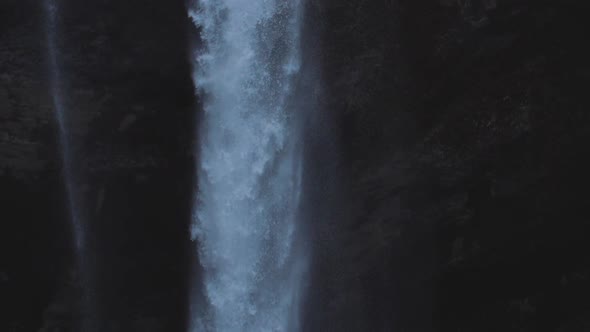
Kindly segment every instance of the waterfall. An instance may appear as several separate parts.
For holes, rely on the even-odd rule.
[[[76,186],[76,178],[74,168],[71,138],[66,113],[67,109],[62,88],[63,84],[60,64],[58,42],[58,15],[59,11],[58,0],[44,0],[44,6],[46,22],[45,26],[48,63],[50,91],[58,129],[59,146],[61,150],[63,179],[65,183],[66,200],[73,237],[75,262],[79,280],[82,286],[83,298],[78,309],[81,310],[82,316],[78,328],[83,331],[88,332],[95,331],[96,327],[92,318],[97,314],[92,287],[94,286],[94,276],[90,265],[86,231],[80,209],[80,192]]]
[[[194,81],[203,105],[203,114],[199,130],[198,184],[191,235],[198,245],[198,253],[203,272],[203,289],[206,305],[197,305],[193,299],[191,331],[223,331],[234,332],[297,331],[299,286],[305,265],[305,258],[295,252],[299,199],[301,188],[301,153],[298,121],[299,111],[292,106],[295,98],[293,84],[300,67],[299,32],[301,4],[299,0],[202,0],[189,8],[189,14],[200,32],[202,45],[194,57]]]
[[[46,15],[46,35],[48,62],[50,77],[50,91],[58,127],[59,142],[62,155],[63,178],[64,178],[68,205],[72,227],[76,254],[80,256],[84,248],[84,230],[81,222],[75,195],[71,147],[69,140],[70,135],[66,121],[66,108],[63,97],[61,72],[58,57],[57,19],[58,11],[58,7],[57,0],[45,0],[44,3]]]

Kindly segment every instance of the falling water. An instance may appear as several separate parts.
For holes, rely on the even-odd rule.
[[[83,299],[80,304],[81,315],[78,327],[81,331],[88,332],[96,331],[95,316],[97,312],[92,291],[94,276],[88,259],[89,255],[86,240],[86,234],[80,211],[80,201],[75,183],[76,178],[74,172],[70,133],[66,113],[66,106],[62,89],[63,83],[60,65],[58,42],[58,17],[59,9],[58,0],[44,0],[44,6],[46,17],[46,27],[45,25],[50,84],[50,90],[58,129],[59,140],[62,156],[62,164],[63,178],[65,182],[66,198],[73,235],[76,263],[79,281],[81,282]]]
[[[66,122],[66,110],[63,97],[61,72],[58,57],[57,34],[57,25],[58,5],[56,0],[45,0],[44,2],[46,13],[46,32],[48,61],[50,76],[50,90],[59,131],[59,140],[62,156],[63,177],[65,182],[67,198],[74,239],[77,255],[81,255],[83,249],[84,231],[80,219],[77,205],[75,201],[73,172],[72,170],[71,149],[69,139],[69,131]]]
[[[201,33],[202,48],[195,56],[194,81],[204,106],[199,138],[198,192],[194,212],[192,235],[198,244],[198,252],[203,271],[203,291],[207,304],[203,307],[194,303],[191,331],[238,331],[296,331],[299,284],[305,263],[303,257],[296,254],[295,238],[300,191],[301,153],[298,145],[297,110],[293,108],[293,80],[298,75],[300,64],[299,44],[300,4],[299,0],[201,0],[188,12]]]

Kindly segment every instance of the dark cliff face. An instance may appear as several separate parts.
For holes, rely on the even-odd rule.
[[[584,37],[589,27],[584,17],[587,8],[581,1],[398,1],[312,1],[310,6],[322,29],[322,64],[326,104],[339,132],[338,172],[345,174],[337,192],[345,193],[338,209],[317,228],[315,274],[314,309],[308,312],[310,325],[321,330],[437,331],[583,331],[590,327],[589,279],[587,189],[589,184],[587,146],[589,135],[589,104],[585,91],[590,76]]]
[[[58,34],[59,55],[72,153],[74,180],[83,221],[89,234],[89,255],[83,258],[93,274],[92,281],[87,280],[76,271],[69,214],[63,182],[61,152],[58,142],[56,120],[49,89],[44,12],[41,1],[5,1],[0,6],[0,81],[0,206],[0,331],[76,331],[86,315],[82,298],[89,297],[101,331],[164,331],[183,330],[187,303],[189,268],[188,229],[193,191],[193,147],[195,106],[187,41],[189,24],[183,1],[65,1],[59,1]],[[89,287],[92,291],[84,296],[82,289]]]
[[[313,261],[304,313],[305,331],[586,331],[590,323],[590,277],[587,200],[590,181],[586,143],[590,135],[588,104],[585,91],[590,73],[587,61],[585,6],[581,1],[510,1],[308,0],[305,32],[305,73],[299,87],[318,97],[307,122],[305,207]],[[188,21],[183,1],[63,1],[60,19],[60,55],[74,158],[75,179],[90,234],[91,264],[98,271],[92,296],[98,305],[101,331],[181,331],[186,320],[191,245],[187,239],[194,180],[193,146],[197,107],[190,75],[189,52],[196,35]],[[75,330],[74,323],[87,314],[80,309],[81,277],[70,267],[74,265],[53,106],[49,95],[43,10],[40,1],[4,0],[0,12],[0,331]]]

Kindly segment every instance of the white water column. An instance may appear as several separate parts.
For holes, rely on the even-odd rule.
[[[207,304],[199,305],[193,298],[191,332],[204,331],[236,332],[297,331],[300,287],[306,264],[304,256],[298,254],[296,238],[299,200],[301,188],[301,155],[298,119],[302,112],[292,107],[296,98],[293,88],[300,66],[300,0],[201,0],[193,4],[188,13],[200,31],[202,44],[194,58],[194,81],[203,106],[198,139],[198,190],[195,201],[192,235],[198,246],[198,253],[203,272],[203,292]]]

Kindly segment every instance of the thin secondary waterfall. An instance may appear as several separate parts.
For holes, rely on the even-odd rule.
[[[58,56],[57,23],[58,9],[58,3],[54,0],[45,0],[44,3],[46,15],[46,35],[48,62],[50,77],[50,90],[59,131],[59,140],[62,156],[63,177],[65,182],[66,192],[76,251],[77,256],[81,256],[84,249],[84,240],[85,236],[76,201],[73,173],[71,148],[69,140],[70,134],[66,122],[66,108],[63,97],[61,73]]]
[[[96,331],[95,317],[97,313],[92,290],[94,278],[88,257],[87,236],[80,209],[79,191],[76,187],[76,178],[74,169],[71,138],[66,113],[67,109],[62,88],[63,82],[61,71],[58,42],[58,23],[59,5],[58,0],[44,0],[44,6],[46,17],[46,23],[45,27],[50,85],[50,90],[58,128],[59,144],[61,149],[63,178],[65,182],[66,197],[73,238],[75,254],[75,262],[79,280],[83,289],[83,299],[78,309],[82,312],[76,327],[82,331],[89,332]]]
[[[191,331],[257,331],[297,331],[299,286],[305,263],[302,255],[296,254],[295,241],[301,185],[301,157],[297,125],[298,111],[292,107],[294,97],[293,80],[298,75],[300,64],[299,36],[301,3],[297,0],[202,0],[192,6],[189,14],[201,33],[202,47],[196,54],[194,80],[203,104],[204,112],[200,128],[199,143],[198,192],[195,204],[192,235],[198,244],[198,252],[203,271],[203,292],[207,303],[204,308],[194,303]]]

